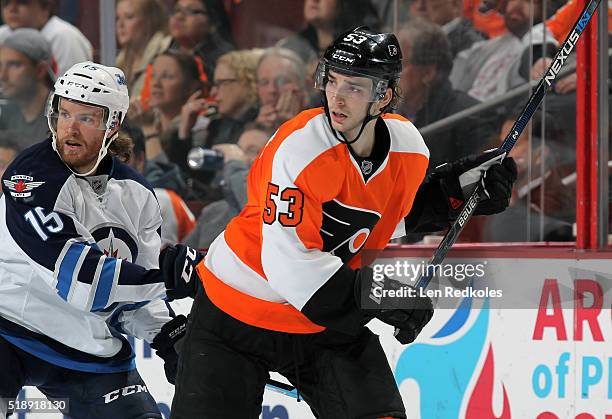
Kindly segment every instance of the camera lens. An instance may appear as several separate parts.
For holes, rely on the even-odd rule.
[[[187,158],[188,166],[193,170],[201,170],[214,171],[223,168],[224,157],[222,153],[218,151],[210,149],[206,149],[201,147],[194,147],[189,152]]]

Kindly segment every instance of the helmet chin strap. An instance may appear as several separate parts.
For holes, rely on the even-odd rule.
[[[94,166],[90,170],[85,173],[81,173],[77,172],[71,167],[63,161],[56,144],[57,142],[57,138],[55,132],[51,131],[54,138],[52,144],[54,149],[66,166],[74,175],[83,177],[91,175],[95,173],[99,165],[108,152],[110,145],[119,135],[118,131],[113,134],[110,138],[106,138],[110,129],[105,132],[105,139],[99,150],[97,160]]]
[[[111,143],[118,137],[118,132],[117,132],[107,139],[106,136],[107,135],[105,132],[105,139],[99,151],[96,163],[90,170],[83,174],[72,171],[75,175],[84,177],[92,175],[96,172],[99,165],[103,159],[107,154]]]
[[[378,118],[382,113],[382,112],[376,115],[371,115],[370,112],[374,103],[375,102],[370,103],[367,109],[366,116],[363,121],[360,129],[356,137],[352,140],[347,139],[342,132],[338,132],[333,128],[328,102],[325,93],[323,93],[324,108],[328,123],[334,135],[339,142],[344,143],[348,145],[352,144],[358,141],[365,127],[369,122]]]

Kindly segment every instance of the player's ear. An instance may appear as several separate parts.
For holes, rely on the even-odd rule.
[[[391,101],[393,97],[393,91],[391,88],[387,88],[387,89],[384,95],[381,99],[377,101],[376,106],[377,110],[376,110],[375,114],[379,113],[381,109],[385,108]]]

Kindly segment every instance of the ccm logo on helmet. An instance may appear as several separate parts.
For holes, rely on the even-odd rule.
[[[89,86],[73,81],[67,81],[66,84],[66,86],[72,86],[86,90],[87,90]]]
[[[351,64],[355,61],[355,59],[350,57],[345,56],[338,53],[334,53],[332,56],[332,58],[342,62],[345,62]]]

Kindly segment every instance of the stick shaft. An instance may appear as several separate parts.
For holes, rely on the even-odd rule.
[[[560,47],[547,71],[540,81],[511,129],[500,146],[504,151],[508,152],[512,149],[546,94],[549,87],[551,87],[565,61],[575,46],[599,4],[600,0],[591,0],[585,7],[568,36]],[[460,212],[459,216],[451,226],[430,260],[428,265],[436,265],[442,262],[450,249],[473,214],[478,202],[482,187],[479,183]],[[433,276],[433,270],[427,269],[417,282],[416,287],[426,288]]]

